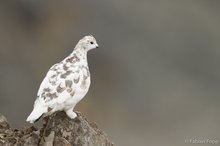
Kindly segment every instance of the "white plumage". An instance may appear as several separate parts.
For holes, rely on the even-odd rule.
[[[56,111],[65,111],[68,116],[73,119],[77,116],[73,110],[76,104],[85,96],[88,91],[90,84],[90,74],[88,66],[87,57],[87,52],[92,49],[98,48],[98,44],[93,36],[86,36],[80,40],[77,44],[72,53],[62,61],[52,66],[49,70],[46,76],[42,82],[38,91],[37,98],[34,104],[34,108],[29,116],[26,121],[32,123],[39,119],[44,113],[46,117]]]

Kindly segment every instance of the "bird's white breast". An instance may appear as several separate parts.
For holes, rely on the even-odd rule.
[[[69,106],[77,104],[81,99],[85,96],[89,89],[91,81],[90,78],[90,74],[88,77],[87,75],[89,74],[85,74],[84,69],[81,69],[80,72],[81,72],[80,74],[80,78],[74,89],[73,89],[75,92],[74,96],[69,98],[65,103],[67,107],[69,104]]]

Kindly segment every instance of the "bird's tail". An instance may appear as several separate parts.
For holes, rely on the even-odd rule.
[[[47,108],[42,106],[37,105],[35,106],[34,107],[34,108],[30,115],[28,117],[26,121],[32,123],[33,123],[39,119],[42,115],[43,114],[47,112]]]

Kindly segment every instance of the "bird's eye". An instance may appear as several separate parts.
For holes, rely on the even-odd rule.
[[[91,41],[90,44],[94,44],[95,43]]]

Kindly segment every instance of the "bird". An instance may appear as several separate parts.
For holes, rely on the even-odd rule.
[[[57,111],[64,111],[69,118],[73,119],[77,117],[77,114],[73,110],[77,103],[84,98],[88,91],[91,83],[90,74],[87,58],[87,52],[100,46],[97,43],[95,38],[91,35],[88,35],[79,40],[72,52],[65,58],[60,62],[55,64],[50,68],[42,82],[38,90],[36,100],[35,100],[33,109],[31,113],[26,120],[28,122],[33,123],[39,120],[43,116],[48,116],[52,114]]]

